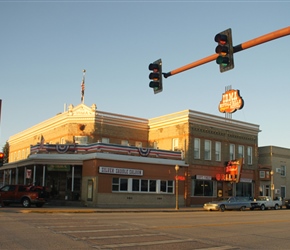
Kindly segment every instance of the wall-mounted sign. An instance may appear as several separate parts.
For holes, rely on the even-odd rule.
[[[239,90],[235,90],[231,89],[223,93],[221,103],[220,101],[219,107],[219,111],[222,113],[234,113],[235,111],[243,108],[244,102],[241,96],[240,95]]]
[[[106,174],[113,174],[124,175],[128,175],[143,176],[143,170],[136,169],[118,168],[108,167],[100,166],[99,169],[99,173]]]

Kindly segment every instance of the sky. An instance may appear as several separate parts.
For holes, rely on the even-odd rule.
[[[149,64],[158,59],[162,59],[163,72],[168,72],[216,53],[214,37],[218,33],[231,27],[234,46],[290,25],[290,1],[146,1],[109,1],[46,1],[42,0],[28,1],[0,0],[0,25],[1,39],[0,46],[0,98],[2,102],[0,133],[0,148],[4,146],[9,137],[53,117],[70,104],[76,106],[81,103],[81,83],[84,69],[86,70],[84,103],[89,106],[96,104],[98,110],[148,119],[188,109],[224,117],[224,113],[219,113],[218,106],[227,85],[239,90],[245,106],[231,115],[233,119],[261,126],[257,146],[274,146],[290,148],[290,117],[288,109],[290,105],[290,79],[289,75],[290,57],[290,36],[283,37],[234,54],[234,69],[220,74],[218,64],[213,61],[175,75],[163,80],[163,91],[155,95],[149,86]]]

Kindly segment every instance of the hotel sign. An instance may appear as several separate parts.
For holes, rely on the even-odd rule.
[[[240,95],[239,90],[235,90],[231,89],[227,91],[222,95],[222,99],[220,102],[219,107],[219,111],[222,113],[234,113],[235,111],[243,108],[244,102],[241,96]]]
[[[100,166],[99,169],[99,173],[105,174],[109,174],[126,175],[143,176],[143,170],[136,169],[118,168],[108,167]]]

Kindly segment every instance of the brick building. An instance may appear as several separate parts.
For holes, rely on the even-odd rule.
[[[234,195],[243,196],[257,196],[260,187],[256,184],[258,164],[257,150],[259,127],[258,125],[243,122],[190,110],[186,110],[147,120],[140,118],[98,111],[95,104],[88,108],[84,103],[75,107],[71,105],[63,112],[52,118],[10,137],[9,163],[0,169],[4,183],[11,182],[17,183],[38,182],[53,189],[52,194],[59,199],[78,199],[91,206],[174,206],[176,199],[181,206],[199,205],[218,197],[226,197]],[[243,158],[238,176],[231,175],[226,172],[230,163]],[[179,182],[178,196],[174,193]],[[174,169],[176,165],[180,166],[178,172]],[[26,175],[31,172],[31,176]]]

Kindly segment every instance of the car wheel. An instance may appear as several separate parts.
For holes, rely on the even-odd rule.
[[[274,209],[276,210],[280,209],[279,208],[278,204],[275,204]]]
[[[261,210],[265,210],[265,205],[263,203],[260,207]]]
[[[244,207],[243,205],[240,209],[240,211],[245,211],[246,209],[245,205]]]
[[[220,211],[223,212],[225,211],[225,206],[223,205],[220,206]]]
[[[29,199],[28,198],[24,198],[22,201],[22,206],[26,208],[30,207],[31,205],[31,203]]]

